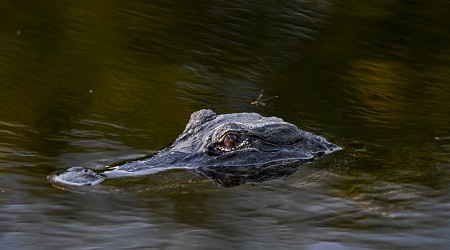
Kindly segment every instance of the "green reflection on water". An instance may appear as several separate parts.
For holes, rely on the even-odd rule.
[[[325,1],[283,1],[271,2],[197,1],[193,2],[149,1],[1,1],[0,6],[0,106],[0,166],[2,190],[12,190],[19,184],[25,197],[38,185],[42,191],[31,192],[36,198],[52,192],[44,177],[54,169],[78,165],[94,167],[162,148],[172,142],[183,129],[191,113],[201,108],[211,108],[219,113],[249,111],[278,116],[303,128],[324,135],[332,141],[345,147],[344,151],[314,165],[323,172],[314,182],[331,193],[322,200],[340,197],[370,208],[371,204],[382,210],[389,206],[402,211],[414,211],[415,201],[428,196],[444,196],[449,181],[450,68],[449,1],[336,1],[331,4]],[[203,226],[212,220],[209,211],[199,211],[209,199],[208,195],[180,197],[175,190],[170,198],[175,199],[177,222]],[[321,222],[329,228],[365,229],[364,219],[351,217],[351,222],[336,219],[340,223]],[[261,89],[265,89],[265,96],[280,96],[263,108],[250,105]],[[232,208],[243,206],[251,217],[255,208],[245,205],[249,197],[243,196]],[[161,188],[190,184],[175,177],[173,182],[161,184]],[[284,181],[294,185],[302,182],[301,174]],[[302,200],[291,199],[278,201],[298,207]],[[293,193],[298,191],[274,183],[282,192]],[[121,189],[135,184],[131,181],[126,183],[110,183]],[[273,200],[269,192],[262,192],[260,201]],[[304,230],[316,232],[316,224],[312,223]],[[211,187],[198,180],[199,190]],[[431,219],[443,211],[434,210],[429,213]],[[295,218],[295,209],[282,211]],[[309,199],[324,207],[329,207],[318,199]],[[239,189],[228,191],[240,198]],[[137,188],[152,184],[143,181]],[[147,187],[150,193],[160,186]],[[225,196],[221,193],[214,198],[221,200]],[[305,204],[305,213],[311,209]],[[256,193],[251,189],[246,195]]]

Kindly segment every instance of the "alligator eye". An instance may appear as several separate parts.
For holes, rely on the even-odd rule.
[[[218,140],[213,144],[211,145],[210,150],[210,154],[212,155],[219,154],[225,152],[231,152],[240,149],[245,148],[250,146],[251,144],[249,140],[245,138],[246,136],[238,132],[229,131],[222,135],[219,140]]]
[[[223,138],[222,140],[222,144],[226,147],[227,147],[231,148],[236,146],[238,144],[239,138],[237,134],[235,133],[226,133]]]

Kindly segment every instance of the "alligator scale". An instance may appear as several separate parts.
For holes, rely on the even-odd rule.
[[[171,169],[185,169],[195,174],[207,177],[222,186],[229,187],[248,182],[259,182],[289,175],[296,171],[298,166],[311,161],[318,157],[341,149],[340,147],[329,142],[325,138],[301,130],[294,125],[286,122],[276,117],[264,117],[255,113],[237,113],[218,115],[212,111],[204,109],[193,113],[185,129],[172,145],[160,151],[153,156],[145,159],[131,161],[112,167],[108,167],[102,172],[98,173],[90,169],[79,167],[72,167],[61,173],[49,176],[49,180],[55,183],[60,184],[81,186],[98,184],[108,178],[112,178],[147,175]]]

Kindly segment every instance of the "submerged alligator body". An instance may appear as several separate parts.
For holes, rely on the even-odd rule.
[[[329,142],[325,138],[301,130],[294,125],[286,122],[276,117],[264,117],[255,113],[238,113],[218,115],[212,111],[204,109],[193,113],[185,129],[172,145],[162,150],[153,156],[145,159],[131,161],[123,164],[108,168],[100,173],[81,167],[72,167],[62,173],[49,176],[50,181],[60,184],[81,186],[98,184],[107,178],[147,175],[170,169],[187,169],[195,174],[205,176],[222,186],[229,187],[248,182],[259,182],[289,175],[295,172],[300,165],[311,161],[318,157],[341,149],[340,147]]]

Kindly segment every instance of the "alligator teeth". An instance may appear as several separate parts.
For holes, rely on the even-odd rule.
[[[241,148],[246,147],[250,145],[250,142],[248,140],[244,140],[246,141],[241,142],[238,146],[230,148],[229,147],[219,146],[216,148],[218,149],[225,152],[230,152]]]

